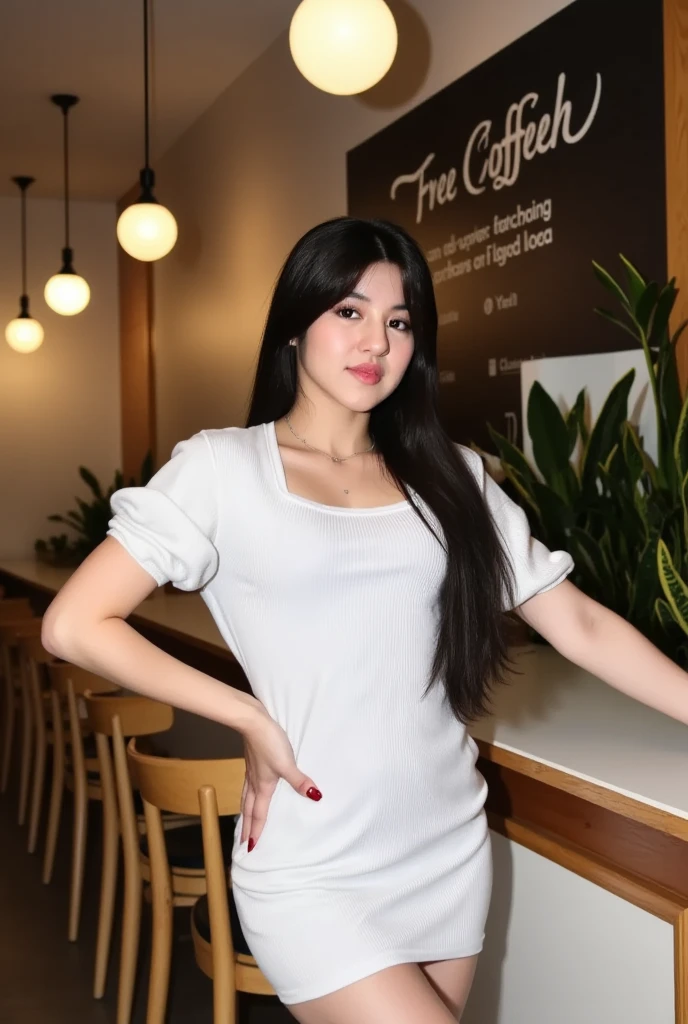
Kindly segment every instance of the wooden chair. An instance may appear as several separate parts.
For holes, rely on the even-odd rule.
[[[111,939],[116,876],[117,838],[116,824],[118,819],[122,837],[124,866],[124,895],[117,1011],[117,1024],[130,1024],[140,932],[140,922],[144,883],[150,883],[150,869],[143,809],[126,753],[125,737],[150,737],[168,730],[173,722],[174,711],[170,706],[123,692],[119,696],[86,692],[85,699],[90,723],[95,736],[101,771],[104,817],[103,870],[94,980],[94,998],[102,997],[105,986]],[[173,870],[172,905],[187,905],[206,889],[203,868],[185,867],[190,851],[197,862],[201,840],[197,813],[190,815],[166,815],[163,824],[164,830],[176,833],[169,841]],[[114,863],[114,869],[105,866]]]
[[[21,827],[25,822],[28,809],[32,758],[34,743],[35,720],[29,675],[26,664],[26,660],[20,653],[20,638],[39,637],[41,632],[41,619],[32,616],[0,625],[0,635],[4,647],[9,650],[10,659],[9,670],[11,676],[14,671],[15,703],[20,712],[21,721],[20,769],[18,811],[18,822]]]
[[[29,817],[28,852],[32,854],[36,849],[40,816],[43,800],[46,762],[48,749],[54,743],[54,736],[49,687],[47,682],[46,667],[56,660],[43,646],[40,637],[40,620],[17,626],[16,633],[23,674],[23,685],[27,688],[32,721],[34,762]]]
[[[90,740],[89,719],[80,713],[80,700],[86,691],[114,691],[117,687],[95,674],[67,662],[52,662],[48,667],[50,680],[54,739],[54,762],[46,844],[43,867],[43,881],[45,885],[51,881],[65,787],[73,791],[74,800],[73,809],[72,854],[68,927],[68,941],[76,941],[78,936],[83,887],[89,800],[103,801],[99,763],[94,745],[84,746]],[[68,734],[65,738],[65,707]]]
[[[161,1024],[165,1010],[167,979],[172,932],[170,872],[161,825],[161,810],[190,813],[200,808],[208,897],[197,901],[192,911],[192,933],[197,964],[213,980],[214,1024],[236,1024],[236,995],[238,991],[275,996],[274,991],[258,967],[246,944],[232,903],[234,934],[233,941],[228,898],[227,856],[223,853],[220,816],[235,816],[239,813],[245,770],[244,758],[213,760],[184,760],[156,757],[143,753],[133,739],[128,746],[129,759],[134,763],[142,797],[150,844],[153,914],[153,950],[147,1024]]]
[[[0,770],[0,792],[6,792],[9,778],[17,709],[21,707],[21,693],[19,675],[19,667],[16,655],[16,643],[11,626],[17,622],[25,622],[34,618],[28,598],[3,598],[0,602],[0,670],[2,674],[5,709],[2,740],[2,764]]]

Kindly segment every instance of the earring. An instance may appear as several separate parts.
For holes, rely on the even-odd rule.
[[[297,345],[297,341],[296,339],[292,339],[289,341],[289,345],[291,346],[295,346]]]

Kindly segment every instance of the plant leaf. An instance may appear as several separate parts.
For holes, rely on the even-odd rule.
[[[629,299],[617,281],[602,267],[596,261],[592,261],[594,272],[601,284],[617,298],[629,312],[632,308]]]
[[[664,541],[660,540],[658,545],[657,556],[657,562],[661,585],[675,621],[688,635],[688,588],[685,582],[678,573],[675,567],[668,548]]]
[[[633,328],[632,326],[626,323],[604,308],[599,307],[595,307],[594,312],[621,328],[633,337],[634,340],[637,344],[640,340],[637,332]]]
[[[84,482],[86,483],[96,498],[102,498],[102,490],[99,482],[93,473],[83,466],[79,468],[79,474]]]
[[[596,484],[599,464],[604,464],[614,446],[620,440],[622,424],[627,420],[628,398],[635,376],[635,370],[631,369],[615,384],[607,397],[591,433],[584,457],[582,475],[582,490],[589,500],[596,494],[597,489]]]
[[[569,468],[569,437],[566,423],[557,405],[537,380],[533,385],[529,394],[527,416],[528,429],[532,443],[535,462],[546,482],[563,498],[567,497],[564,475]]]
[[[630,294],[632,299],[632,308],[637,312],[638,304],[645,290],[647,284],[645,280],[637,269],[623,254],[619,254],[619,257],[626,270],[629,283]]]

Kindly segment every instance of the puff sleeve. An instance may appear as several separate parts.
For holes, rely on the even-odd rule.
[[[481,457],[470,449],[459,446],[466,462],[476,477],[488,508],[513,568],[514,592],[511,600],[504,600],[504,610],[508,611],[521,605],[536,595],[553,588],[567,577],[574,567],[573,558],[563,550],[551,551],[531,535],[528,519],[522,508],[513,501],[508,496],[486,471]]]
[[[114,537],[153,578],[159,586],[170,580],[178,589],[189,591],[201,588],[213,577],[218,567],[218,554],[215,544],[218,521],[217,481],[213,455],[208,439],[202,432],[175,445],[171,458],[151,479],[145,487],[122,488],[112,495],[111,508],[114,515],[109,522],[108,535]]]

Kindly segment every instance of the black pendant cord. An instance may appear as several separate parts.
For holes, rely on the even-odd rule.
[[[65,247],[70,249],[70,232],[69,209],[69,160],[68,155],[69,151],[68,144],[68,108],[64,106],[63,113],[64,134],[63,132],[64,144],[63,148],[64,152],[63,158],[64,176],[64,196],[65,218]]]
[[[35,180],[33,177],[23,176],[17,176],[12,179],[19,188],[21,192],[21,262],[22,284],[22,293],[20,299],[20,317],[29,317],[28,307],[27,280],[27,228],[26,205],[26,192],[28,188]]]
[[[143,0],[144,28],[144,139],[145,161],[145,170],[150,171],[150,151],[149,112],[149,39],[148,16],[148,0]]]
[[[22,262],[22,295],[27,295],[27,255],[26,251],[27,247],[26,230],[26,189],[22,187],[21,198],[21,240]]]
[[[65,245],[63,249],[63,266],[59,273],[74,273],[72,262],[73,255],[70,245],[69,191],[69,148],[68,113],[71,108],[79,102],[79,97],[69,94],[56,94],[51,97],[51,101],[63,111],[63,158],[64,192],[65,240]]]

